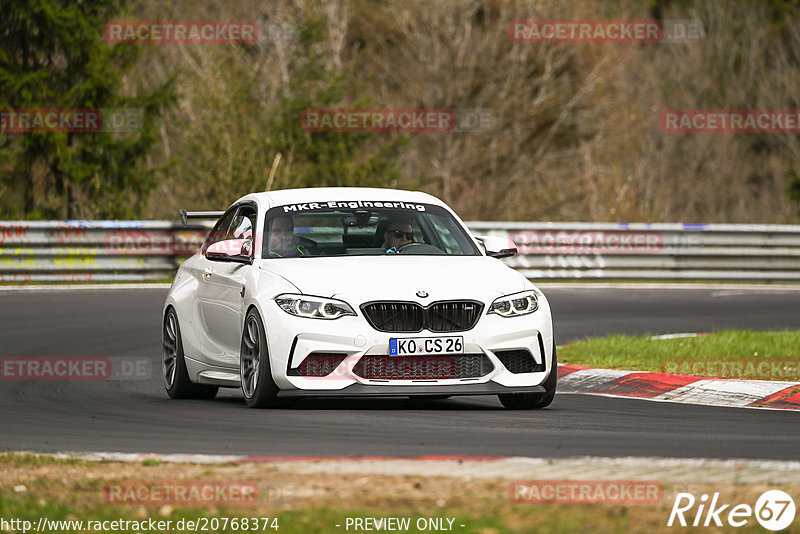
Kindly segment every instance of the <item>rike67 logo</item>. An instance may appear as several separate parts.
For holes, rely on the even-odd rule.
[[[762,494],[757,500],[753,508],[748,504],[738,504],[722,503],[719,498],[721,493],[715,491],[709,502],[709,495],[704,493],[697,500],[692,493],[677,493],[667,524],[670,527],[676,524],[683,527],[690,526],[742,527],[750,523],[753,517],[764,528],[771,531],[777,531],[785,529],[794,521],[796,510],[795,504],[791,496],[780,490],[769,490]]]

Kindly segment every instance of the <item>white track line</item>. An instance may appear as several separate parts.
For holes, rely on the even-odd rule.
[[[657,396],[657,400],[670,400],[684,403],[723,406],[745,407],[786,389],[798,385],[794,382],[787,382],[752,380],[733,380],[707,379],[690,383]]]

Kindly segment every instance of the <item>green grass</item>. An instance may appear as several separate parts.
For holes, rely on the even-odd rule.
[[[753,331],[726,330],[712,333],[703,337],[668,339],[651,339],[651,336],[635,337],[619,335],[573,342],[558,350],[559,363],[599,368],[662,372],[731,378],[800,381],[798,366],[800,362],[800,331],[757,332]]]
[[[70,457],[66,458],[43,454],[32,454],[13,452],[0,453],[0,464],[4,464],[18,466],[31,466],[54,465],[86,465],[85,461],[78,458],[74,458]]]
[[[83,529],[77,529],[75,524],[59,526],[58,533],[87,533],[86,521],[112,521],[119,520],[142,521],[151,518],[155,521],[172,521],[169,533],[196,532],[186,526],[188,521],[201,521],[200,525],[206,525],[206,532],[227,533],[244,532],[231,527],[230,518],[260,518],[257,532],[278,534],[337,533],[346,532],[346,518],[369,518],[391,517],[410,518],[411,528],[404,532],[432,532],[428,530],[417,530],[414,526],[418,518],[446,518],[454,519],[452,532],[489,534],[542,533],[571,533],[578,532],[611,533],[634,530],[645,523],[651,531],[657,530],[663,513],[629,516],[625,507],[574,505],[517,505],[510,509],[492,506],[481,513],[450,510],[430,514],[412,510],[379,510],[345,506],[341,509],[317,508],[298,510],[281,510],[272,512],[266,522],[267,528],[262,530],[263,516],[220,508],[208,511],[201,508],[177,507],[165,515],[156,507],[150,507],[146,512],[130,508],[107,505],[76,508],[56,502],[27,496],[23,497],[0,495],[0,517],[30,521],[34,530],[40,517],[53,521],[84,521]],[[221,528],[222,522],[215,525],[210,521],[214,518],[220,521],[228,517],[228,528]],[[137,530],[120,530],[119,532],[133,532]],[[180,520],[184,528],[177,528]],[[274,529],[276,517],[278,529]]]
[[[675,492],[680,488],[664,484],[664,500],[655,504],[639,505],[607,504],[555,504],[509,501],[508,480],[483,483],[463,481],[463,485],[446,483],[432,496],[422,499],[394,491],[394,486],[376,476],[375,485],[350,493],[346,499],[337,498],[336,492],[316,504],[300,496],[270,503],[269,494],[252,506],[229,507],[212,505],[204,506],[121,505],[109,503],[103,499],[103,488],[109,481],[109,477],[96,478],[98,462],[84,462],[84,466],[63,465],[64,460],[47,456],[7,453],[0,456],[5,461],[19,464],[0,480],[0,521],[16,520],[16,525],[0,524],[0,532],[35,532],[40,518],[52,521],[74,521],[70,524],[45,524],[41,532],[81,533],[98,532],[168,532],[172,533],[193,532],[235,533],[252,532],[285,534],[365,532],[346,527],[348,518],[409,518],[412,527],[399,532],[420,533],[414,526],[419,518],[454,519],[452,532],[463,534],[586,533],[647,532],[652,534],[682,532],[686,529],[666,527]],[[753,503],[764,490],[763,485],[726,485],[718,489],[726,495],[738,495],[738,502]],[[106,467],[119,470],[127,478],[173,467],[163,464],[143,469],[140,462],[122,465],[110,463]],[[149,528],[145,526],[99,526],[87,522],[137,521],[146,526],[147,520],[171,522],[169,526]],[[26,468],[32,462],[53,467],[37,470],[38,474],[24,482],[25,488],[18,491],[15,485],[34,471]],[[300,477],[294,481],[300,489],[318,487],[313,476]],[[753,519],[744,528],[722,530],[739,533],[764,532]],[[208,476],[229,472],[230,466],[210,466]],[[247,518],[249,527],[259,517],[257,530],[242,528],[241,520]],[[796,495],[798,485],[781,488]],[[193,528],[189,521],[195,522],[200,528]],[[353,488],[342,486],[346,493]],[[31,523],[21,526],[19,520]],[[0,463],[0,476],[5,466]],[[337,484],[329,479],[325,484]],[[231,520],[237,518],[236,526]]]
[[[588,533],[647,532],[656,533],[677,531],[665,526],[669,512],[665,505],[639,506],[518,504],[510,506],[494,501],[477,502],[470,510],[442,510],[433,513],[391,506],[384,507],[380,510],[365,508],[343,503],[341,508],[322,507],[306,509],[276,510],[267,514],[249,513],[222,508],[207,510],[197,507],[176,507],[167,513],[157,507],[139,508],[105,505],[76,507],[31,496],[5,496],[0,493],[0,518],[30,521],[30,528],[35,529],[39,518],[55,521],[83,521],[82,529],[73,524],[59,526],[58,532],[85,534],[90,526],[86,521],[141,521],[146,524],[148,518],[158,521],[171,521],[169,533],[196,532],[186,524],[190,521],[200,522],[198,531],[234,534],[251,531],[233,528],[229,520],[236,518],[259,518],[257,532],[283,534],[332,533],[355,532],[354,528],[346,529],[346,518],[375,518],[386,517],[409,518],[411,528],[399,532],[432,532],[436,530],[417,530],[416,523],[419,518],[434,518],[453,519],[453,532],[468,534],[513,534],[536,533],[553,534],[583,532]],[[763,532],[752,519],[745,528],[724,530],[739,533]],[[143,526],[141,530],[120,529],[116,532],[148,532]],[[224,518],[228,518],[228,528],[221,528]]]

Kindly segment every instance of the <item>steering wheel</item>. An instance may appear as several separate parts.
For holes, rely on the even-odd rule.
[[[423,242],[409,242],[397,248],[398,254],[423,255],[445,255],[445,252],[437,247]]]
[[[397,253],[401,253],[405,250],[407,250],[416,246],[426,245],[424,244],[426,243],[414,242],[409,242],[397,247]]]

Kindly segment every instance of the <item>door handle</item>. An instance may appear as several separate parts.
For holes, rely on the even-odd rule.
[[[214,272],[215,271],[211,268],[205,268],[203,272],[203,276],[204,280],[208,281],[211,277]]]

